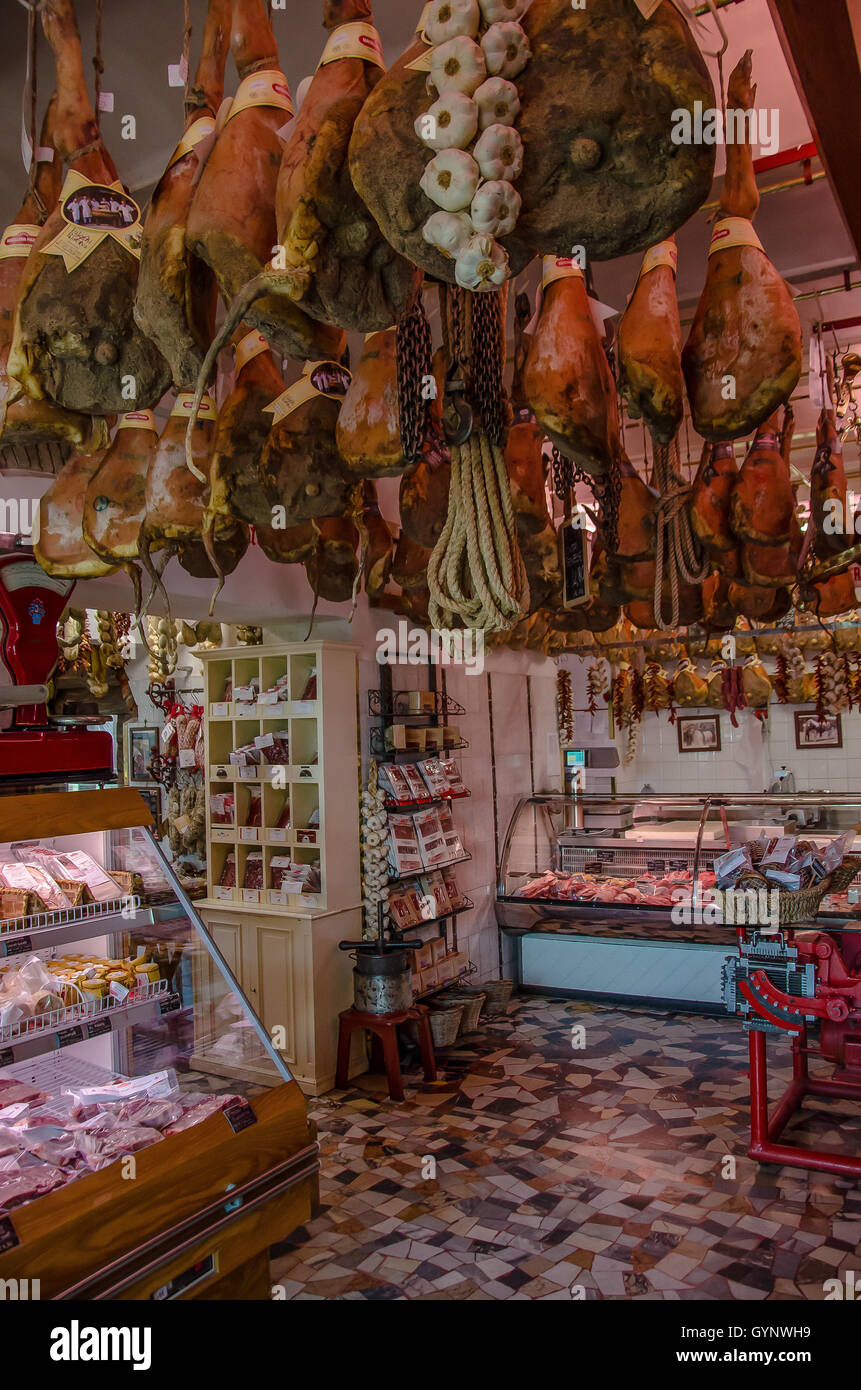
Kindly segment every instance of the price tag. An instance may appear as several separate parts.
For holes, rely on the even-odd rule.
[[[284,828],[270,828],[267,832],[268,839],[274,843],[287,843],[287,830]]]
[[[257,1123],[257,1118],[248,1100],[241,1099],[226,1107],[223,1112],[234,1133],[238,1133]]]
[[[214,895],[216,899],[234,901],[235,889],[221,885],[214,885]]]
[[[230,702],[215,702],[210,707],[210,718],[215,719],[224,719],[230,717]]]
[[[20,1241],[10,1217],[9,1216],[0,1217],[0,1254],[4,1253],[20,1245]]]
[[[28,953],[32,950],[31,937],[28,935],[24,936],[10,938],[5,944],[5,955],[10,956],[20,954]]]
[[[260,903],[260,890],[242,888],[242,900],[245,902],[256,903]]]
[[[196,756],[194,748],[188,748],[179,750],[179,766],[182,768],[192,768],[196,766]]]
[[[112,1032],[112,1020],[108,1017],[94,1020],[87,1025],[87,1034],[89,1038],[97,1037]]]
[[[663,859],[653,859],[647,861],[647,871],[651,873],[661,873],[665,872],[666,866],[666,861]]]
[[[256,765],[245,767],[239,768],[239,774],[240,780],[259,780],[260,776],[260,768]]]
[[[14,1051],[11,1047],[6,1049],[0,1050],[0,1068],[4,1068],[10,1065],[14,1062]]]
[[[849,568],[849,572],[854,588],[856,601],[861,603],[861,565],[854,563]]]
[[[240,840],[247,841],[257,842],[259,837],[259,832],[257,827],[240,827]]]
[[[268,706],[278,704],[278,692],[274,690],[262,692],[259,696],[257,701],[258,705],[263,705]]]
[[[174,1012],[179,1011],[180,1007],[180,1001],[178,995],[171,995],[166,999],[159,1002],[159,1012],[161,1016]]]
[[[686,871],[689,866],[687,859],[672,859],[668,861],[668,867],[670,871]]]
[[[595,853],[595,858],[602,862],[613,862],[616,857],[616,851],[609,849],[598,849]]]
[[[269,901],[271,905],[289,906],[289,895],[285,892],[278,890],[270,890],[269,895]]]
[[[293,717],[313,715],[315,712],[315,702],[306,700],[293,701]]]
[[[56,1035],[56,1047],[59,1049],[78,1043],[84,1040],[84,1031],[82,1026],[78,1025],[58,1031]]]

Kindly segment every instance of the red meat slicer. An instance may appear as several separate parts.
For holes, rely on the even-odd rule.
[[[51,577],[39,567],[31,547],[17,538],[0,536],[0,784],[13,779],[17,782],[78,780],[85,774],[106,778],[113,776],[113,745],[110,732],[77,727],[51,727],[46,707],[47,683],[58,661],[57,626],[75,582]]]
[[[766,1162],[861,1178],[861,1157],[778,1142],[788,1122],[800,1108],[806,1095],[861,1101],[861,930],[834,931],[784,929],[775,933],[739,931],[739,956],[726,958],[723,970],[724,1001],[729,1011],[742,1015],[749,1038],[751,1103],[751,1157]],[[792,1039],[792,1080],[769,1118],[766,1048],[768,1034]],[[810,1075],[809,1059],[823,1059],[835,1069],[830,1077]],[[810,1024],[818,1024],[816,1043],[812,1045],[807,1032]]]

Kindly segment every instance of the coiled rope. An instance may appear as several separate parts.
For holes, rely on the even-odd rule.
[[[660,495],[656,516],[656,561],[653,609],[657,627],[665,632],[678,627],[680,609],[679,596],[680,579],[689,584],[700,584],[710,572],[711,565],[700,553],[692,531],[688,503],[691,487],[681,478],[677,436],[670,445],[655,444],[654,484]],[[670,616],[665,622],[663,613],[663,582],[665,566],[670,584]]]
[[[529,585],[517,538],[516,521],[504,455],[499,445],[492,444],[481,430],[451,449],[451,477],[447,521],[428,562],[429,614],[434,629],[450,629],[458,617],[466,627],[488,631],[506,631],[515,627],[529,609]]]

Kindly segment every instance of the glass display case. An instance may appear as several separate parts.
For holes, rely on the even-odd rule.
[[[861,795],[695,795],[648,793],[593,795],[536,794],[518,801],[502,845],[496,905],[497,920],[509,943],[509,961],[523,989],[721,1009],[720,969],[728,951],[736,947],[736,920],[710,906],[716,883],[715,864],[731,852],[772,840],[810,843],[812,853],[839,841],[842,852],[857,854],[861,841],[855,834]],[[861,888],[845,874],[821,878],[822,892],[809,891],[798,920],[841,932],[861,927]]]
[[[266,1298],[269,1290],[268,1247],[309,1217],[317,1199],[318,1156],[301,1093],[279,1049],[288,1026],[267,1033],[150,832],[151,814],[141,795],[130,788],[0,798],[0,1278],[39,1278],[42,1298]]]

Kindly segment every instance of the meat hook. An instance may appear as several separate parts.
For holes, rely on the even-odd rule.
[[[451,446],[461,446],[470,438],[473,428],[473,410],[465,398],[465,383],[459,374],[458,367],[455,363],[446,378],[445,393],[457,416],[458,422],[457,426],[450,425],[445,415],[443,419],[443,428],[446,440]]]

